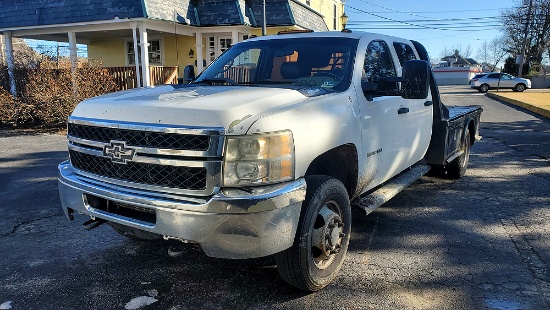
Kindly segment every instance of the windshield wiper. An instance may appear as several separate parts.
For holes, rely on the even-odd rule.
[[[293,84],[303,86],[307,86],[307,84],[297,80],[291,80],[293,81],[287,80],[259,80],[261,81],[249,82],[241,82],[237,84],[242,85],[252,85],[256,84],[260,85],[261,84],[289,84],[287,85]]]
[[[205,79],[200,79],[202,80],[192,82],[192,84],[206,84],[213,85],[219,83],[226,83],[232,85],[236,85],[238,84],[234,81],[228,78],[203,78]]]

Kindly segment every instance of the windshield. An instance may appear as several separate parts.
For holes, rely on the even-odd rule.
[[[235,85],[283,87],[293,87],[304,86],[321,88],[330,91],[344,91],[350,86],[352,65],[358,40],[349,38],[326,38],[312,37],[306,38],[279,39],[242,42],[232,47],[223,54],[198,77],[193,83],[197,84],[218,85]]]

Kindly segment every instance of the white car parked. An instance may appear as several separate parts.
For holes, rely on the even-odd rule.
[[[526,89],[531,87],[531,81],[527,79],[514,77],[514,76],[504,73],[491,73],[472,82],[471,88],[476,89],[480,92],[486,92],[490,89],[511,89],[517,92],[522,92]]]

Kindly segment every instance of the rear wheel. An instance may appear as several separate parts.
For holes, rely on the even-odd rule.
[[[488,92],[489,88],[489,85],[487,84],[483,84],[479,87],[479,91],[484,93]]]
[[[442,165],[430,164],[430,171],[426,174],[429,176],[440,178],[441,178],[445,177],[446,171],[446,167]]]
[[[465,137],[461,147],[462,154],[458,157],[453,160],[447,167],[447,175],[451,178],[460,178],[464,176],[466,172],[469,160],[470,151],[471,143],[470,134],[468,128],[465,131]]]
[[[130,239],[140,241],[149,241],[161,239],[162,237],[161,235],[142,230],[138,229],[111,222],[107,222],[113,229],[115,231],[121,235]]]
[[[306,291],[316,291],[328,285],[336,276],[344,260],[347,251],[351,229],[351,209],[348,194],[345,187],[339,180],[325,176],[306,176],[307,189],[306,198],[302,205],[302,211],[294,243],[292,247],[277,254],[276,257],[278,270],[282,278],[291,285]]]
[[[526,86],[524,84],[520,83],[519,83],[515,86],[514,90],[518,92],[523,92],[526,88]]]

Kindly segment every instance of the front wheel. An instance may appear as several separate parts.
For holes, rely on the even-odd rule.
[[[515,91],[519,92],[523,92],[526,88],[526,86],[524,84],[520,83],[516,85],[514,89]]]
[[[306,198],[302,204],[302,211],[294,243],[292,247],[277,254],[276,258],[278,270],[282,278],[291,285],[306,291],[317,291],[328,285],[336,276],[343,263],[349,243],[351,228],[351,208],[348,194],[345,187],[339,180],[325,176],[307,176],[306,180],[307,186]]]

